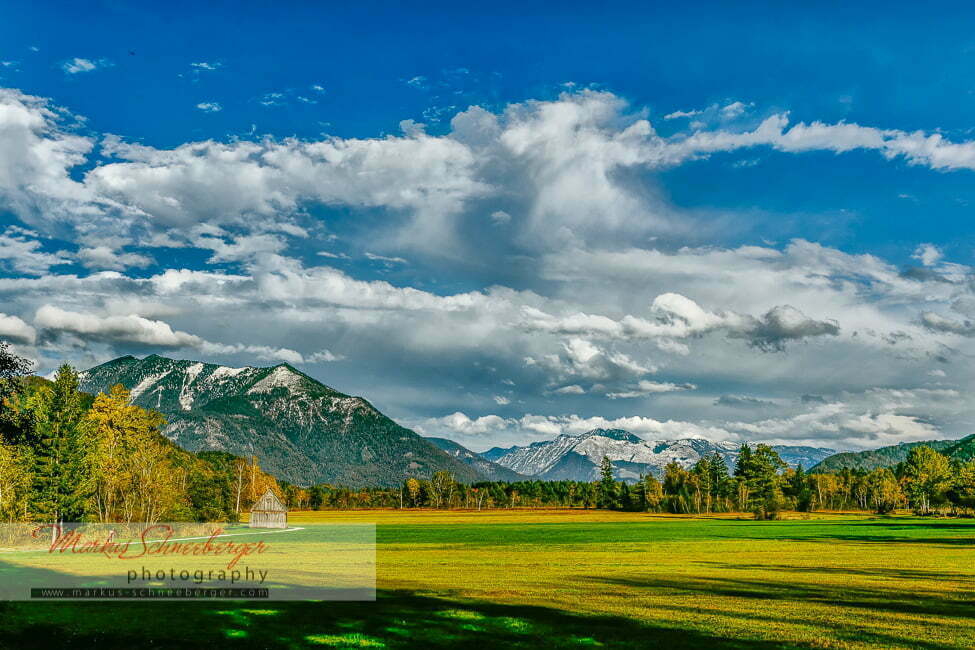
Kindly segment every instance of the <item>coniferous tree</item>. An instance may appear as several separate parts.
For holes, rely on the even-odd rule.
[[[598,490],[599,508],[614,509],[617,505],[616,482],[613,476],[613,469],[612,464],[608,456],[603,456],[600,467],[600,477]]]
[[[794,502],[794,506],[797,511],[804,512],[810,511],[812,507],[813,495],[807,475],[800,463],[794,472],[787,472],[784,489]]]
[[[84,497],[82,485],[85,455],[82,430],[84,414],[77,373],[67,364],[60,367],[51,386],[44,386],[34,394],[33,409],[35,413],[36,441],[30,453],[33,467],[30,506],[37,520],[55,523],[79,520],[84,512]]]
[[[758,444],[754,450],[743,444],[734,472],[745,489],[745,503],[758,519],[767,519],[776,518],[780,510],[784,507],[782,489],[782,478],[780,474],[787,466],[772,448],[764,444]]]

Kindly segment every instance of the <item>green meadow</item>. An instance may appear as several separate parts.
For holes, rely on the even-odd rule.
[[[377,598],[376,602],[0,603],[0,648],[94,647],[349,648],[619,648],[676,647],[727,648],[829,647],[971,648],[975,642],[975,520],[833,514],[815,514],[784,521],[755,521],[746,516],[686,517],[598,511],[511,511],[498,512],[374,511],[291,513],[291,523],[375,523],[377,527]]]

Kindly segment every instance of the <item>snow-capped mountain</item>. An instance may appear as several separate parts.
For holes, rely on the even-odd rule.
[[[696,438],[649,441],[623,430],[596,429],[577,436],[561,435],[552,440],[534,443],[528,446],[489,450],[484,455],[498,464],[523,474],[546,480],[572,480],[591,481],[597,478],[599,465],[605,455],[612,462],[616,478],[635,482],[641,475],[652,474],[659,477],[663,475],[664,467],[671,462],[676,462],[685,468],[691,466],[703,457],[718,453],[729,467],[733,468],[740,447],[739,443],[710,441]],[[832,454],[834,450],[808,447],[776,446],[774,448],[786,463],[795,466],[801,462],[806,468]]]
[[[479,480],[483,478],[472,466],[444,452],[414,432],[395,423],[362,398],[345,395],[284,364],[269,368],[249,367],[234,368],[151,355],[141,360],[127,355],[81,373],[81,389],[90,392],[107,391],[112,385],[121,384],[131,391],[133,404],[163,412],[168,422],[163,434],[189,451],[220,450],[243,456],[257,455],[263,468],[276,476],[299,485],[326,482],[348,485],[396,485],[408,476],[427,477],[441,468],[451,471],[462,481]]]

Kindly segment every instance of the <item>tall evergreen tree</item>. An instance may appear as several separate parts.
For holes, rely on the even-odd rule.
[[[752,451],[750,447],[747,443],[743,443],[740,448],[736,462],[734,472],[734,477],[743,477],[747,471],[750,471],[750,468],[752,456]]]
[[[71,366],[65,364],[60,367],[51,386],[46,386],[37,391],[33,408],[36,415],[36,443],[32,448],[33,471],[33,483],[31,493],[31,509],[39,520],[56,523],[80,519],[84,511],[84,496],[81,491],[84,468],[84,456],[82,428],[84,413],[82,406],[82,397],[78,390],[78,376]]]
[[[616,482],[613,476],[613,469],[612,464],[608,456],[603,456],[600,467],[600,477],[598,489],[599,507],[602,508],[612,509],[617,507],[617,489]]]
[[[808,477],[800,462],[794,472],[788,473],[788,477],[786,481],[786,488],[789,496],[794,500],[796,510],[802,512],[807,512],[812,508],[813,494]]]
[[[755,513],[756,518],[763,519],[775,518],[783,507],[782,478],[780,474],[787,466],[773,449],[769,445],[760,444],[753,450],[747,445],[743,445],[736,465],[735,474],[744,490],[745,505]]]

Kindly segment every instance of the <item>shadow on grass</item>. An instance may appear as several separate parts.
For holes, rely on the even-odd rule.
[[[943,530],[965,530],[975,535],[975,520],[948,520],[919,517],[911,519],[911,523],[906,523],[898,517],[879,516],[874,519],[859,521],[854,524],[859,527],[881,526],[893,530],[913,530],[920,529]]]
[[[877,588],[839,584],[792,582],[778,580],[717,577],[682,577],[678,579],[662,576],[636,579],[593,577],[592,582],[610,584],[660,592],[695,593],[768,601],[791,601],[799,603],[820,603],[840,607],[901,614],[932,615],[975,620],[975,599],[969,591],[964,598],[950,598],[932,589],[927,591]]]
[[[962,546],[975,546],[975,536],[962,538],[956,537],[916,537],[895,535],[855,534],[838,534],[834,533],[803,536],[779,536],[774,539],[778,541],[809,542],[848,542],[858,544],[911,544],[940,546],[948,548]],[[736,537],[741,540],[748,539],[756,541],[769,541],[767,537]]]
[[[816,523],[806,528],[807,522],[742,522],[741,527],[746,530],[752,527],[763,528],[767,535],[744,535],[740,534],[720,535],[737,539],[797,541],[804,542],[834,542],[839,541],[859,543],[895,543],[941,545],[946,547],[963,546],[975,546],[975,522],[947,521],[915,518],[906,523],[903,519],[881,517],[865,521]]]
[[[204,647],[219,644],[223,648],[275,648],[316,647],[345,648],[646,648],[651,647],[727,649],[738,648],[779,648],[785,645],[754,639],[725,639],[690,630],[651,626],[627,618],[583,616],[545,607],[497,604],[397,591],[383,591],[376,602],[342,602],[106,603],[9,603],[0,605],[0,647],[23,648],[50,648],[55,641],[57,647],[68,648]]]
[[[791,626],[812,626],[818,628],[824,637],[829,639],[832,645],[838,645],[837,642],[849,642],[866,643],[879,647],[908,647],[924,650],[955,650],[960,647],[970,647],[952,643],[942,643],[927,639],[925,633],[920,631],[910,636],[900,635],[893,632],[881,632],[874,629],[866,629],[860,621],[836,619],[827,621],[822,618],[789,615],[785,616],[775,616],[767,612],[744,612],[737,608],[734,612],[718,607],[708,607],[700,604],[692,608],[685,606],[669,604],[654,604],[655,609],[677,612],[688,618],[703,616],[731,617],[737,621],[750,621],[766,626],[775,623],[779,623]],[[966,638],[967,629],[958,632],[958,638]],[[963,624],[959,628],[966,628]]]
[[[717,567],[723,570],[762,571],[819,575],[851,575],[895,579],[913,579],[968,583],[967,587],[975,586],[975,574],[944,570],[912,569],[889,567],[872,567],[868,568],[832,566],[798,566],[779,564],[738,564],[726,562],[706,561],[697,561],[696,564]]]

